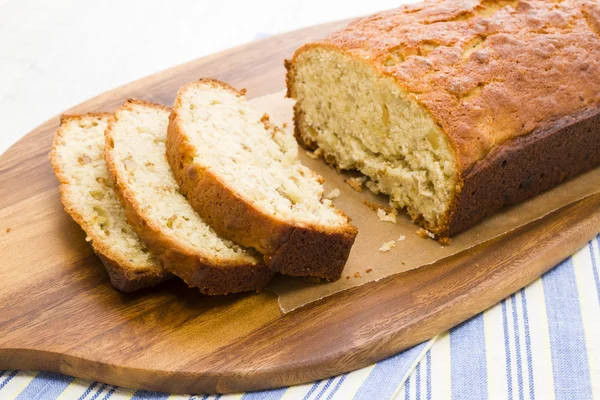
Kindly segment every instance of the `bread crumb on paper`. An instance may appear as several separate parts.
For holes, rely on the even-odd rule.
[[[372,270],[372,268],[368,268],[366,271],[366,273],[370,273]]]
[[[339,189],[337,188],[336,188],[332,190],[325,196],[328,199],[332,200],[337,198],[339,197],[341,193]]]
[[[321,148],[317,148],[316,150],[312,152],[310,151],[306,151],[306,155],[310,158],[314,159],[318,159],[323,153],[323,151]]]
[[[403,241],[407,238],[406,237],[405,235],[401,235],[397,240],[398,242]]]
[[[387,222],[396,223],[397,221],[397,210],[395,209],[390,210],[392,211],[387,212],[382,208],[378,208],[377,211],[377,215],[380,221],[383,222]]]
[[[379,209],[381,209],[388,214],[393,212],[394,208],[390,207],[383,206],[378,204],[369,202],[365,200],[364,199],[363,204],[364,204],[372,210],[376,212],[378,212]]]
[[[360,272],[355,272],[354,275],[355,278],[361,278]]]
[[[354,178],[349,178],[345,180],[346,183],[355,190],[361,193],[363,189],[362,185],[366,182],[367,178],[368,177],[356,177]]]
[[[346,279],[350,279],[350,276],[346,276]]]
[[[394,240],[390,240],[392,241],[385,242],[379,249],[380,252],[388,252],[395,246],[395,242]]]
[[[11,232],[11,228],[9,226],[6,230],[6,233],[10,233]]]
[[[283,128],[287,128],[288,126],[287,122],[283,122],[282,126]]]
[[[452,244],[451,243],[451,239],[448,237],[443,237],[438,239],[438,242],[444,246]]]
[[[419,228],[416,232],[416,234],[422,238],[428,238],[435,239],[435,235],[431,232],[425,229],[421,228]]]

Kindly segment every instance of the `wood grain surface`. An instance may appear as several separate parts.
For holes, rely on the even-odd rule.
[[[57,116],[36,129],[0,157],[0,369],[47,370],[123,386],[178,393],[227,392],[254,390],[307,382],[363,367],[428,339],[478,313],[527,284],[580,247],[600,230],[600,196],[593,196],[566,207],[515,232],[438,263],[349,290],[282,316],[275,295],[269,292],[223,297],[205,297],[175,279],[158,287],[135,294],[123,294],[111,288],[106,272],[87,244],[82,231],[61,208],[57,183],[47,157],[59,120]],[[346,24],[337,22],[266,39],[170,69],[96,97],[66,112],[77,113],[114,109],[129,97],[139,97],[169,105],[180,85],[203,76],[212,76],[248,90],[251,96],[261,96],[284,88],[283,58],[289,57],[297,46]]]

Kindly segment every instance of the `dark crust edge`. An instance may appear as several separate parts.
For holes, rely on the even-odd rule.
[[[59,188],[64,209],[91,239],[91,245],[95,253],[102,262],[109,276],[111,284],[117,289],[124,292],[132,292],[144,288],[154,286],[172,277],[172,274],[164,269],[158,270],[143,268],[137,268],[131,265],[129,261],[117,256],[90,227],[88,222],[78,210],[66,198],[64,192],[64,185],[69,184],[62,167],[56,157],[58,141],[61,136],[65,124],[72,120],[93,119],[110,119],[112,114],[104,112],[93,112],[80,115],[60,115],[60,126],[54,138],[52,149],[49,156],[55,174],[60,184]]]
[[[226,264],[204,257],[200,254],[191,252],[184,246],[163,234],[161,228],[147,222],[136,200],[129,195],[127,190],[115,167],[115,162],[110,151],[114,145],[111,128],[114,123],[114,115],[105,133],[105,157],[111,178],[113,179],[115,190],[125,208],[128,221],[151,250],[161,261],[165,268],[185,281],[188,286],[198,288],[201,293],[208,295],[222,295],[241,292],[259,290],[268,284],[272,278],[273,274],[258,258],[258,264],[236,263]],[[150,102],[138,100],[129,100],[115,112],[115,116],[121,109],[130,109],[132,105],[140,105],[170,112],[170,108]]]
[[[455,199],[455,206],[450,216],[447,231],[441,233],[448,236],[455,235],[467,229],[504,206],[515,204],[543,192],[595,167],[600,165],[600,107],[585,110],[573,116],[564,117],[530,133],[511,140],[499,146],[463,174],[462,179],[464,183],[461,191]]]
[[[104,265],[109,277],[112,286],[121,291],[126,293],[130,293],[141,289],[154,286],[172,277],[171,273],[165,270],[160,274],[145,273],[137,275],[123,268],[119,262],[100,252],[95,250],[95,253]]]
[[[181,189],[194,209],[206,220],[217,233],[242,245],[255,248],[263,254],[268,267],[274,271],[293,276],[308,276],[331,280],[339,279],[357,234],[357,229],[349,223],[339,227],[297,226],[288,222],[279,220],[259,210],[229,187],[205,167],[193,162],[195,152],[182,129],[177,111],[181,105],[180,94],[191,86],[206,83],[230,90],[239,96],[244,94],[218,81],[205,79],[185,85],[178,93],[170,120],[167,141],[167,157]]]

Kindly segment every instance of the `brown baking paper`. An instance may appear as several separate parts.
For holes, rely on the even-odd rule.
[[[300,278],[278,276],[267,288],[278,294],[280,309],[285,313],[332,294],[392,275],[430,264],[516,229],[571,203],[600,192],[600,168],[595,169],[525,202],[504,209],[467,231],[452,238],[451,244],[443,246],[436,241],[422,238],[416,234],[418,227],[400,210],[396,223],[381,222],[376,212],[363,203],[365,201],[387,207],[386,196],[376,196],[366,189],[359,193],[344,182],[348,177],[359,176],[355,173],[339,173],[324,163],[323,159],[311,159],[301,147],[299,151],[301,162],[323,176],[325,180],[325,194],[336,188],[342,193],[334,201],[335,205],[349,215],[359,232],[340,280],[328,283],[310,283]],[[251,100],[253,105],[268,112],[272,120],[289,131],[293,131],[292,114],[293,101],[284,97],[284,91]],[[383,244],[394,240],[394,246],[387,253],[379,250]]]

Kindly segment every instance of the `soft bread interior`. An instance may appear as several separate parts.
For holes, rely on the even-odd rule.
[[[293,84],[292,92],[302,113],[300,123],[304,140],[310,143],[314,142],[343,169],[357,169],[372,179],[366,184],[373,192],[389,194],[391,206],[405,208],[413,219],[422,221],[433,230],[443,224],[457,181],[456,161],[451,147],[442,131],[425,110],[390,78],[378,74],[374,68],[345,54],[332,50],[320,48],[311,48],[298,53],[291,72]]]
[[[142,243],[138,235],[127,222],[124,209],[120,203],[112,187],[104,157],[104,132],[107,126],[108,116],[85,116],[83,117],[68,117],[64,119],[55,143],[54,154],[54,162],[60,166],[63,199],[68,208],[80,215],[85,224],[84,228],[90,237],[96,237],[115,255],[132,270],[154,268],[161,271],[162,267]]]
[[[168,123],[170,112],[166,109],[130,102],[118,110],[111,128],[112,141],[109,145],[115,168],[120,177],[126,179],[127,192],[150,223],[156,226],[168,237],[186,247],[189,251],[199,253],[223,262],[236,261],[255,264],[259,261],[245,249],[217,235],[192,208],[186,199],[181,193],[166,158],[166,140]]]
[[[344,215],[335,210],[330,200],[323,199],[322,179],[298,161],[298,147],[293,137],[272,125],[264,114],[249,106],[244,96],[210,82],[206,83],[201,82],[189,87],[181,93],[181,127],[196,150],[194,162],[209,168],[227,185],[233,188],[256,207],[265,213],[294,223],[334,225],[345,225],[348,221]]]

